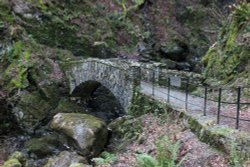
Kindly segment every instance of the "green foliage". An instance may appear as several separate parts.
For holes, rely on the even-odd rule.
[[[230,166],[235,167],[239,167],[243,166],[244,159],[243,158],[241,153],[239,153],[241,152],[237,150],[237,144],[235,142],[231,142],[230,153],[230,157],[229,162]]]
[[[113,125],[110,126],[116,126],[112,128],[114,133],[116,134],[117,138],[122,139],[124,141],[132,141],[138,139],[139,136],[142,132],[142,126],[140,121],[135,119],[132,117],[125,120],[123,122],[119,122],[119,121]],[[132,127],[134,128],[131,128]]]
[[[176,164],[177,159],[177,155],[179,151],[180,146],[180,142],[178,141],[175,143],[173,143],[170,139],[165,136],[163,138],[158,140],[156,144],[157,146],[157,158],[159,162],[160,166],[165,167],[176,167],[180,166],[181,162],[178,164]]]
[[[243,3],[238,6],[235,9],[227,23],[222,29],[219,38],[218,42],[210,48],[206,55],[203,57],[202,61],[206,67],[205,72],[205,77],[212,77],[217,79],[222,80],[226,83],[233,81],[241,77],[250,82],[249,73],[246,66],[249,66],[249,59],[250,51],[247,42],[244,42],[244,35],[250,33],[250,26],[249,22],[250,12],[250,3]]]
[[[44,11],[48,10],[47,9],[47,6],[45,5],[44,0],[28,0],[28,2],[29,2],[35,6],[39,7],[40,8]]]
[[[0,21],[0,29],[4,27],[4,22],[2,21]]]
[[[117,159],[116,155],[113,154],[105,151],[101,153],[100,157],[96,158],[93,158],[92,161],[94,161],[96,165],[106,165],[114,163]]]
[[[22,167],[22,164],[16,159],[11,159],[7,161],[6,161],[3,166],[4,167]]]
[[[158,123],[158,124],[163,125],[167,123],[169,123],[173,121],[171,118],[169,113],[167,112],[168,108],[167,106],[162,104],[163,105],[158,107],[165,109],[167,111],[161,112],[160,113],[157,109],[154,113],[154,116]]]
[[[188,19],[183,20],[186,21],[192,22],[191,23],[193,22],[193,23],[195,22],[196,23],[200,21],[204,21],[203,20],[206,15],[206,11],[203,10],[205,9],[198,8],[196,9],[192,6],[187,6],[186,9],[186,14],[185,14]],[[191,24],[189,22],[189,24],[190,26]]]
[[[158,161],[153,157],[147,154],[140,154],[136,156],[138,167],[158,167]]]
[[[1,24],[3,25],[4,22],[8,22],[11,23],[15,20],[14,19],[11,13],[11,9],[8,1],[6,0],[1,0],[0,3],[0,27],[1,29]]]
[[[157,149],[157,153],[156,158],[153,157],[147,154],[141,154],[137,156],[137,161],[138,167],[179,167],[184,159],[178,163],[177,162],[177,155],[179,151],[180,146],[180,142],[179,141],[175,143],[174,143],[165,136],[164,136],[156,142]]]
[[[12,50],[10,51],[6,57],[9,63],[11,63],[17,59],[19,58],[23,51],[22,48],[23,50],[23,46],[24,47],[22,42],[20,41],[18,41],[14,43],[13,46]]]
[[[137,90],[135,90],[134,93],[132,100],[132,104],[129,106],[128,110],[128,114],[132,116],[140,116],[147,113],[154,113],[154,115],[160,119],[159,117],[160,117],[164,118],[159,122],[163,122],[162,123],[168,120],[168,116],[169,118],[167,111],[169,108],[170,107],[166,104],[160,103],[149,97],[142,94]],[[166,120],[163,120],[164,119]]]
[[[84,14],[84,10],[90,6],[85,6],[84,7],[85,3],[75,3],[77,2],[71,4],[65,1],[52,3],[45,5],[42,0],[36,1],[31,0],[33,5],[42,10],[42,12],[45,16],[42,22],[37,22],[37,18],[33,18],[25,20],[30,26],[25,27],[27,32],[32,35],[34,39],[35,39],[40,43],[46,45],[50,47],[57,47],[69,50],[74,54],[78,56],[83,56],[87,57],[91,55],[92,51],[90,41],[87,36],[81,35],[82,36],[76,35],[80,30],[80,26],[79,28],[76,24],[71,23],[72,19],[79,17],[80,13]],[[71,10],[71,6],[74,10]]]
[[[112,137],[110,142],[115,145],[114,147],[115,151],[120,151],[124,149],[129,144],[131,144],[131,142],[137,140],[139,141],[142,133],[142,123],[140,119],[133,118],[133,117],[128,116],[126,117],[122,117],[117,119],[113,121],[109,124],[109,127],[112,131]],[[134,128],[131,128],[132,127]]]
[[[126,0],[115,0],[116,3],[121,6],[123,10],[122,15],[120,18],[122,20],[126,19],[128,12],[131,12],[132,10],[136,10],[139,6],[143,4],[145,0],[132,0],[133,4],[130,6],[128,6],[126,2],[128,1]]]
[[[138,116],[148,113],[153,112],[152,106],[149,103],[145,97],[143,97],[143,95],[138,91],[140,90],[135,90],[133,96],[132,103],[129,107],[128,111],[128,115],[134,116]]]
[[[13,86],[20,89],[20,88],[24,88],[26,87],[28,83],[27,78],[27,71],[33,64],[32,60],[31,62],[30,50],[26,48],[24,47],[26,47],[23,42],[19,41],[15,43],[14,42],[13,49],[8,53],[7,58],[7,59],[10,64],[7,69],[6,71],[6,75],[10,78],[10,81],[8,86],[11,87]]]
[[[235,15],[238,21],[238,22],[242,24],[242,22],[246,22],[250,20],[250,4],[246,2],[243,2],[242,4],[236,7],[234,11],[234,15]]]

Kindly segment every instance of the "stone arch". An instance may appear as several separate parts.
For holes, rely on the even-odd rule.
[[[98,86],[100,84],[110,90],[114,96],[119,102],[122,107],[123,107],[124,111],[127,111],[128,107],[130,104],[132,99],[133,93],[133,82],[129,77],[127,72],[109,65],[110,64],[105,64],[102,62],[91,61],[87,61],[87,62],[78,63],[73,67],[72,68],[70,72],[70,93],[75,93],[77,92],[76,88],[81,85],[85,85],[86,89],[88,86],[89,90],[88,91],[94,90],[94,88]],[[85,83],[92,83],[92,85],[89,85]],[[85,92],[88,93],[90,92]]]

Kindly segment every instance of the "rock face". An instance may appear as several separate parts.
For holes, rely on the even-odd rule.
[[[9,132],[15,129],[13,128],[16,128],[16,120],[15,120],[13,115],[10,112],[7,107],[7,103],[6,100],[2,100],[1,97],[1,90],[0,92],[0,134],[8,133]]]
[[[82,155],[86,156],[91,157],[100,153],[106,143],[107,139],[107,136],[108,132],[106,127],[106,123],[95,117],[90,115],[85,114],[73,113],[57,113],[59,114],[55,115],[51,123],[51,128],[66,135],[69,139],[73,140],[73,146],[78,150],[79,150]]]
[[[85,158],[78,155],[74,152],[71,152],[65,151],[63,152],[62,152],[57,156],[49,159],[48,163],[44,166],[47,167],[64,167],[75,166],[73,165],[77,164],[81,167],[82,165],[83,167],[86,162],[87,164],[87,160]]]

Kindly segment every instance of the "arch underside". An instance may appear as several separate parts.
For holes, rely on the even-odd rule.
[[[71,96],[75,97],[88,98],[92,96],[92,95],[95,91],[96,90],[101,86],[102,86],[102,84],[96,81],[87,81],[83,83],[82,83],[76,87],[75,88],[71,94]]]

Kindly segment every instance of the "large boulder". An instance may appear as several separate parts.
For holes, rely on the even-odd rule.
[[[12,109],[12,113],[14,114],[17,121],[20,127],[29,133],[33,133],[34,128],[35,128],[40,121],[45,119],[48,115],[51,108],[51,107],[48,102],[44,99],[43,99],[41,94],[37,91],[31,92],[26,91],[22,91],[20,94],[20,98],[18,104]]]
[[[62,152],[57,156],[53,157],[49,159],[47,164],[43,167],[68,167],[73,166],[77,164],[81,167],[86,167],[87,165],[86,166],[83,164],[87,163],[87,161],[84,157],[80,156],[74,152],[62,151],[64,152]]]
[[[87,114],[73,113],[57,113],[59,114],[55,115],[50,125],[52,129],[53,129],[66,135],[68,138],[73,140],[73,147],[74,147],[78,150],[79,150],[82,155],[90,157],[94,156],[101,152],[101,151],[106,143],[108,131],[106,127],[106,123],[103,121],[93,116]]]

